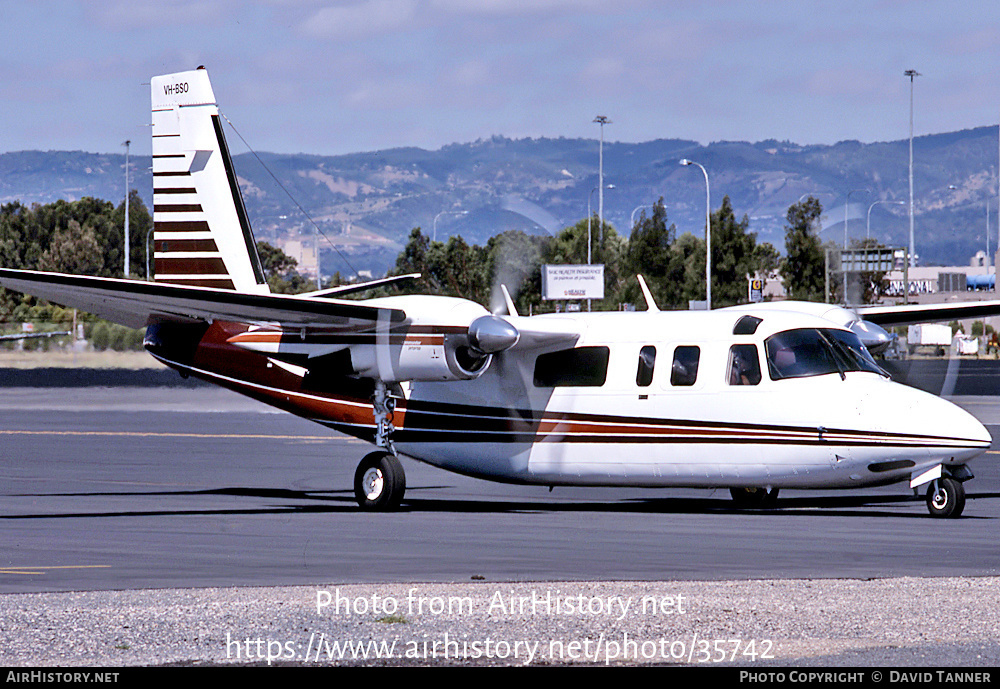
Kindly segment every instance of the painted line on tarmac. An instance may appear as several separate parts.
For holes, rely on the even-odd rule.
[[[87,569],[110,568],[110,565],[69,565],[65,566],[24,566],[0,567],[0,575],[13,575],[20,574],[41,575],[53,570],[76,569]]]
[[[116,431],[81,431],[37,430],[0,430],[0,436],[26,435],[31,436],[95,436],[118,437],[153,437],[207,439],[254,439],[277,440],[294,440],[365,443],[365,441],[348,437],[266,434],[221,434],[199,433]]]

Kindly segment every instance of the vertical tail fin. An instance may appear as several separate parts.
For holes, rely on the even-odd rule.
[[[231,289],[243,292],[268,292],[267,286],[224,135],[214,94],[206,69],[153,77],[151,81],[152,129],[152,156],[154,191],[154,233],[155,281]]]

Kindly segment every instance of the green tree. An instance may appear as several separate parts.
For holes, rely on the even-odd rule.
[[[41,256],[38,261],[39,270],[84,275],[99,275],[104,267],[104,256],[91,224],[84,229],[76,219],[69,221],[66,229],[55,231],[48,249]]]
[[[809,301],[823,301],[825,289],[825,261],[823,249],[818,238],[813,232],[813,227],[817,225],[823,209],[817,198],[811,196],[803,201],[792,205],[787,211],[786,220],[785,258],[782,262],[780,270],[785,284],[786,291],[790,299]]]
[[[149,265],[149,274],[153,271],[153,260],[152,253],[153,249],[148,240],[153,228],[152,218],[138,191],[134,189],[129,193],[129,233],[130,255],[130,272],[132,276],[151,277],[147,272],[147,257]],[[114,211],[114,227],[124,238],[124,221],[125,205],[123,201]],[[120,269],[124,269],[123,253]]]
[[[748,295],[748,277],[757,272],[756,259],[756,235],[748,231],[749,220],[746,215],[737,222],[729,197],[725,196],[719,209],[711,214],[712,250],[712,282],[713,308],[745,303]]]
[[[635,275],[642,275],[652,294],[657,307],[665,309],[679,307],[690,298],[687,290],[686,269],[687,262],[693,260],[693,253],[697,253],[699,242],[693,235],[686,235],[684,242],[679,244],[676,239],[676,227],[672,223],[668,226],[667,213],[661,197],[653,207],[651,216],[647,217],[644,210],[634,226],[626,249],[625,262],[626,279],[622,295],[623,300],[635,304],[641,304],[643,299]],[[704,260],[704,250],[702,245],[701,256]]]
[[[430,266],[430,270],[437,283],[442,286],[445,294],[463,297],[487,306],[490,296],[487,275],[487,253],[485,249],[476,245],[469,246],[461,236],[450,236],[442,251],[431,252],[431,257],[434,261]]]
[[[503,303],[501,285],[505,285],[519,313],[524,314],[537,310],[541,304],[541,269],[544,252],[550,238],[527,234],[522,231],[511,230],[492,237],[487,243],[487,272],[489,280],[490,300],[488,307],[492,311],[499,309]]]

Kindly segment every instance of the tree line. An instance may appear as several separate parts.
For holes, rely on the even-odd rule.
[[[605,265],[605,298],[590,305],[595,310],[615,310],[628,303],[642,309],[644,301],[635,275],[642,274],[659,309],[687,309],[690,302],[706,299],[706,244],[703,236],[679,232],[669,220],[661,197],[647,216],[644,210],[626,238],[596,216],[582,220],[552,236],[536,236],[513,230],[494,236],[484,246],[468,245],[459,235],[442,242],[433,241],[418,228],[413,229],[392,273],[421,273],[421,279],[405,291],[464,296],[492,308],[499,306],[501,283],[509,290],[520,314],[553,309],[541,299],[541,269],[544,264],[586,264],[589,235],[591,262]],[[784,258],[771,243],[758,241],[745,214],[738,219],[727,195],[710,215],[713,308],[748,302],[748,278],[766,279],[777,274],[785,285],[789,298],[823,302],[828,287],[831,302],[840,300],[842,289],[835,279],[827,283],[826,251],[834,245],[823,246],[817,234],[823,206],[813,196],[791,206],[786,215]],[[885,289],[884,276],[868,275],[862,277],[869,302]]]
[[[594,310],[616,310],[624,304],[645,305],[635,275],[643,275],[660,309],[687,308],[689,301],[705,299],[705,238],[679,232],[669,220],[661,197],[648,215],[644,210],[627,237],[597,217],[585,218],[550,237],[510,231],[493,236],[484,246],[468,244],[460,235],[434,242],[418,227],[413,229],[390,274],[421,273],[419,280],[392,293],[423,292],[465,297],[492,309],[501,304],[500,284],[505,284],[521,314],[534,313],[554,308],[542,299],[541,270],[544,264],[586,264],[589,236],[591,262],[605,265],[605,298],[591,303]],[[27,206],[17,202],[0,205],[0,266],[121,277],[124,264],[124,205],[88,198]],[[790,298],[822,302],[826,279],[824,248],[816,233],[823,206],[812,196],[788,208],[784,258],[772,244],[758,241],[745,214],[738,218],[727,196],[710,215],[712,239],[712,282],[713,308],[747,302],[747,277],[766,278],[778,271]],[[152,247],[147,244],[153,226],[151,215],[136,191],[129,196],[131,278],[145,279],[152,268]],[[295,260],[269,244],[258,242],[258,250],[272,291],[292,293],[311,290],[314,285],[299,273]],[[48,320],[65,323],[72,315],[36,299],[4,290],[0,298],[0,321],[15,322]],[[871,297],[879,288],[880,276],[871,276]],[[841,298],[834,279],[831,301]],[[331,284],[342,281],[338,273]],[[112,334],[110,342],[122,339]]]

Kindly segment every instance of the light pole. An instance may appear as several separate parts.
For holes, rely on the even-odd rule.
[[[126,140],[123,145],[126,147],[125,162],[125,192],[124,215],[124,276],[127,280],[130,274],[130,246],[129,205],[129,154],[130,140]]]
[[[915,266],[914,212],[913,170],[913,79],[921,74],[910,68],[903,73],[910,78],[910,117],[909,124],[910,128],[909,135],[909,234],[909,253],[909,266]]]
[[[445,214],[452,213],[460,215],[465,215],[469,212],[466,210],[458,211],[454,211],[444,210],[439,213],[434,217],[432,231],[432,241],[436,241],[436,230],[437,222],[440,217]]]
[[[993,199],[991,198],[987,198],[986,209],[986,252],[985,261],[987,284],[987,291],[995,291],[995,285],[992,289],[989,284],[990,266],[990,206]]]
[[[710,191],[708,174],[704,166],[696,162],[686,159],[682,159],[679,163],[683,166],[695,165],[703,171],[706,187],[706,309],[711,311],[711,265],[712,255],[711,251],[710,214]]]
[[[593,194],[596,191],[600,190],[602,192],[598,196],[603,196],[603,188],[598,187],[594,187],[588,196],[588,229],[587,260],[588,265],[591,264],[591,244],[592,232],[591,227],[592,213],[591,206]],[[601,244],[603,241],[603,221],[601,220],[601,226],[599,230],[601,234]],[[615,185],[607,185],[606,189],[614,189]]]
[[[849,200],[852,193],[861,192],[872,193],[867,189],[856,189],[848,192],[845,202],[844,241],[843,249],[846,254],[848,247],[848,220]],[[842,257],[841,265],[843,276],[843,293],[844,303],[847,304],[847,272],[843,264],[843,259]]]
[[[906,203],[901,201],[877,201],[872,203],[869,207],[867,214],[866,236],[866,240],[870,240],[870,222],[871,212],[874,206],[882,204],[899,205],[906,205]]]
[[[599,230],[602,234],[603,241],[603,191],[604,187],[603,176],[603,143],[604,139],[603,134],[604,125],[612,122],[604,115],[595,117],[593,122],[600,124],[599,170],[599,216],[600,226]]]

